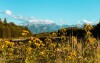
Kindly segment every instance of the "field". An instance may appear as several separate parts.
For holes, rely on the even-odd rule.
[[[3,41],[3,39],[0,39],[0,63],[100,63],[100,40],[90,36],[90,33],[87,33],[86,38],[82,39],[79,39],[78,41],[77,37],[71,36],[70,39],[66,39],[65,37],[67,36],[62,36],[61,41],[62,42],[54,42],[50,39],[52,38],[47,38],[43,41],[35,37],[30,37],[30,38],[27,42],[23,43],[25,42],[11,42],[8,40]]]
[[[63,28],[59,30],[58,31],[58,32],[47,33],[43,33],[35,35],[33,35],[30,37],[28,36],[29,32],[26,30],[22,30],[22,34],[21,32],[22,37],[16,38],[1,38],[0,41],[0,63],[100,63],[100,41],[99,37],[94,37],[95,35],[93,37],[93,33],[91,33],[91,29],[92,30],[96,29],[97,31],[97,28],[94,28],[90,25],[83,25],[85,26],[81,29],[75,28]],[[70,29],[72,32],[69,33]],[[76,33],[76,37],[75,35]],[[78,33],[80,34],[77,34]],[[86,35],[83,35],[84,34]]]

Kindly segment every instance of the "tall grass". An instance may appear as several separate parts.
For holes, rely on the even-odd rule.
[[[24,44],[23,42],[16,43],[7,41],[2,42],[1,40],[0,43],[0,63],[100,63],[100,40],[96,40],[95,38],[90,36],[91,35],[86,35],[86,38],[85,38],[81,40],[77,40],[77,38],[73,36],[70,37],[70,41],[69,39],[62,39],[62,42],[58,43],[59,42],[54,42],[49,38],[45,39],[45,41],[44,42],[39,39],[34,37],[34,38],[29,40],[28,42]]]

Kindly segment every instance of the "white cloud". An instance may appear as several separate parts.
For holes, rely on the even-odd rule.
[[[37,19],[32,16],[30,17],[26,17],[21,15],[17,16],[13,14],[11,10],[6,10],[4,11],[0,11],[0,13],[2,13],[8,15],[10,18],[15,19],[21,21],[25,22],[24,21],[26,22],[38,24],[48,24],[55,23],[51,20],[47,19]]]
[[[11,10],[7,10],[3,11],[0,11],[0,13],[7,15],[10,17],[13,17],[13,14]]]
[[[15,18],[21,21],[27,21],[27,20],[24,16],[20,15],[21,16],[15,16],[18,18]]]
[[[83,20],[81,21],[77,21],[77,24],[92,24],[90,25],[96,24],[99,22],[94,20],[89,21],[91,20]]]
[[[4,13],[8,15],[12,15],[12,11],[8,10],[4,11]]]
[[[36,18],[29,20],[30,23],[41,24],[48,24],[55,23],[51,20],[47,19],[44,20],[40,19],[34,19]]]
[[[36,19],[32,19],[28,21],[31,23],[33,22],[38,23],[38,20]]]
[[[19,16],[11,15],[10,17],[17,20],[22,21],[28,21],[28,18],[21,15]]]
[[[22,15],[18,16],[14,15],[11,10],[7,10],[3,11],[0,11],[0,13],[2,13],[9,16],[10,17],[14,19],[16,19],[22,21],[26,20],[25,17],[21,16]]]
[[[95,22],[87,20],[82,20],[83,23],[88,24],[93,24]]]
[[[54,23],[52,20],[46,19],[41,21],[45,22],[45,24],[49,24]]]

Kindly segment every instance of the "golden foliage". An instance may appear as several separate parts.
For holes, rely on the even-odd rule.
[[[26,35],[30,32],[26,30],[22,30],[22,31],[21,35],[24,36],[28,36]]]
[[[57,37],[57,33],[54,33],[54,32],[50,35],[53,37]]]
[[[72,44],[77,45],[77,38],[73,36],[71,38]]]
[[[83,29],[87,31],[88,30],[90,30],[94,28],[89,24],[85,24],[87,25],[84,25]]]
[[[74,51],[69,52],[67,56],[68,59],[76,59],[77,52],[73,50]]]
[[[22,30],[23,33],[28,33],[30,32],[26,30]]]
[[[45,43],[48,44],[52,43],[52,40],[48,38],[47,38],[43,41],[47,42]]]
[[[86,35],[90,36],[92,34],[89,30],[88,32],[87,30]]]
[[[86,40],[86,43],[93,44],[97,41],[95,40],[97,39],[90,37]]]
[[[55,63],[56,60],[58,60],[64,63],[82,63],[80,62],[86,63],[90,63],[88,62],[92,63],[95,62],[96,54],[97,54],[96,52],[96,48],[97,46],[95,45],[97,40],[95,40],[97,39],[90,36],[91,34],[92,33],[88,31],[87,30],[86,35],[89,35],[89,37],[84,38],[86,39],[85,43],[87,44],[84,45],[84,42],[81,41],[79,44],[78,41],[76,37],[75,36],[71,36],[70,39],[72,41],[67,41],[66,36],[62,36],[60,37],[61,41],[55,42],[51,40],[53,39],[47,38],[43,41],[38,38],[34,37],[31,37],[29,41],[26,43],[22,42],[18,42],[18,44],[13,42],[7,41],[1,42],[0,45],[1,46],[0,53],[1,56],[0,59],[4,59],[5,60],[1,60],[1,63],[5,62],[9,62],[8,63],[12,61],[12,62],[19,63],[42,63],[40,62],[45,63]],[[75,45],[80,46],[81,46],[80,49],[80,51],[78,47],[75,48],[71,46]],[[86,46],[85,45],[88,45],[88,47]],[[18,59],[20,60],[15,60]]]

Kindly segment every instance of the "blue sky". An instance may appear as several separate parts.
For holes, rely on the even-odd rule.
[[[26,21],[38,23],[43,22],[50,23],[48,22],[52,23],[53,22],[61,25],[62,24],[67,24],[71,25],[74,24],[89,23],[97,23],[100,18],[100,0],[0,0],[0,16],[2,19],[6,17],[10,23],[10,21],[12,21],[17,24],[19,24]]]

